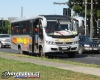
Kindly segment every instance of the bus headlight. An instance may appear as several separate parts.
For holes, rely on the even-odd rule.
[[[54,46],[55,42],[50,41],[46,41],[46,44],[51,44],[52,45],[53,44]]]

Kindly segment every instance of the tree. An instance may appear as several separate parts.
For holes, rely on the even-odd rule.
[[[68,2],[68,6],[75,12],[73,13],[79,15],[77,16],[85,17],[85,0],[69,0]],[[100,4],[100,0],[93,0],[93,22],[94,20],[93,24],[95,25],[93,25],[96,32],[96,33],[95,34],[97,35],[97,31],[96,31],[97,29],[97,23],[96,22],[98,18],[99,20],[100,16],[100,9],[99,8]],[[90,19],[91,7],[91,3],[90,5],[91,1],[92,0],[87,0],[87,15],[88,21],[87,22],[89,30],[90,30]],[[95,20],[96,20],[96,21],[95,22]]]
[[[5,20],[5,26],[1,27],[0,28],[0,32],[1,34],[6,33],[8,33],[9,35],[10,31],[10,22],[7,20]]]
[[[5,25],[7,33],[9,34],[10,32],[10,23],[7,19],[6,22],[6,27]]]

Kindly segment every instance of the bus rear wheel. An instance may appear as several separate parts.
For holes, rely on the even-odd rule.
[[[23,54],[23,52],[20,45],[19,47],[18,45],[19,54]]]
[[[77,53],[68,53],[68,57],[70,58],[74,58],[76,54]]]

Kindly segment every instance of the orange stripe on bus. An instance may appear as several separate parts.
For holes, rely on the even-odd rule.
[[[12,42],[16,44],[21,43],[25,44],[24,45],[24,46],[30,43],[32,43],[32,39],[28,38],[25,36],[23,38],[19,37],[13,37],[11,40]]]

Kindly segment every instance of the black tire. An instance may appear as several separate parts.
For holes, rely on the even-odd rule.
[[[81,46],[79,46],[78,54],[82,54],[83,52],[83,47]]]
[[[70,58],[74,58],[76,54],[77,53],[68,53],[68,57]]]
[[[42,46],[39,50],[39,52],[41,56],[41,57],[45,57],[45,53],[43,53],[43,49]]]

